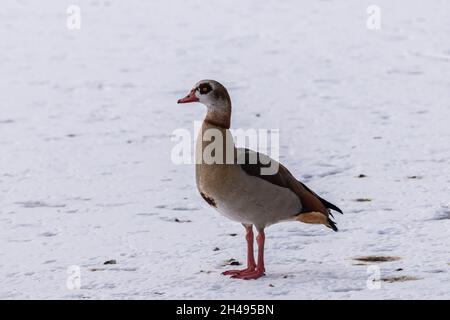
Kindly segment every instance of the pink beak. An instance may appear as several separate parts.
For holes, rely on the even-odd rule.
[[[195,89],[194,89],[190,91],[190,92],[187,96],[183,98],[178,100],[178,103],[185,103],[198,102],[199,100],[195,95]]]

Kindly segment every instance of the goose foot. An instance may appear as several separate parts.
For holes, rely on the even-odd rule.
[[[237,279],[250,280],[257,279],[265,275],[264,270],[260,270],[256,269],[256,270],[249,272],[237,274],[232,276],[231,278]]]
[[[230,270],[223,272],[222,271],[222,275],[226,275],[237,276],[237,275],[251,273],[255,271],[256,266],[254,267],[248,267],[244,269],[238,270]]]
[[[258,248],[258,262],[256,265],[253,252],[253,242],[254,238],[252,229],[252,225],[244,225],[247,232],[246,236],[247,244],[248,259],[247,264],[247,268],[242,270],[229,270],[222,273],[224,275],[230,275],[231,278],[248,280],[253,279],[257,279],[265,275],[264,258],[264,248],[265,238],[264,229],[259,229],[257,238]]]

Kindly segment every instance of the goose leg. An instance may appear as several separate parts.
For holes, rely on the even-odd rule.
[[[243,273],[239,273],[232,276],[232,278],[245,279],[243,280],[257,279],[265,275],[264,256],[264,255],[265,234],[263,229],[259,230],[258,231],[257,241],[258,245],[258,259],[256,267],[253,271]]]
[[[222,273],[224,275],[233,275],[231,276],[237,275],[244,274],[255,271],[256,265],[254,255],[254,250],[253,245],[254,241],[253,226],[251,225],[247,225],[243,224],[246,230],[247,252],[247,268],[240,270],[229,270]]]

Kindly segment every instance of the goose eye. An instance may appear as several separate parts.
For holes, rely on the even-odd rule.
[[[210,92],[211,90],[212,92],[212,88],[208,83],[204,83],[199,86],[199,90],[201,94],[206,94]]]

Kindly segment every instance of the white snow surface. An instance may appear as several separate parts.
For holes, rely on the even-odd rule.
[[[450,2],[445,0],[309,1],[276,1],[90,0],[62,1],[3,0],[0,9],[0,299],[331,299],[450,299]],[[335,215],[340,231],[335,233],[322,226],[289,222],[266,229],[266,276],[256,281],[235,280],[221,275],[226,259],[234,258],[245,264],[244,228],[213,211],[196,192],[193,165],[176,165],[171,162],[172,132],[180,127],[193,131],[193,122],[203,118],[206,109],[199,104],[177,105],[176,100],[185,95],[199,79],[216,78],[228,88],[233,102],[232,128],[280,129],[281,161],[295,175],[323,197],[341,207],[345,215]],[[378,290],[367,286],[372,264],[379,267],[382,278],[408,276],[416,280],[383,282]],[[67,8],[72,3],[81,7],[81,30],[70,30],[66,28]],[[367,7],[373,3],[381,7],[381,30],[366,29]],[[73,265],[81,267],[81,289],[67,289],[67,268]],[[361,263],[353,259],[360,256],[384,256],[400,258],[392,262]],[[105,261],[115,259],[117,264],[103,265]]]

